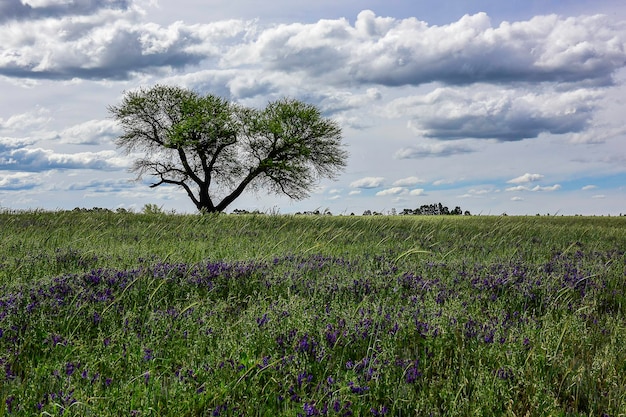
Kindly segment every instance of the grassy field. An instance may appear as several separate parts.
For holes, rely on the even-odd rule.
[[[410,216],[360,217],[240,215],[211,216],[61,212],[0,213],[0,367],[0,415],[85,416],[429,416],[626,416],[626,217],[416,217]]]

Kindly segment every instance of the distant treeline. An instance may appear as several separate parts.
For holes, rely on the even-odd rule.
[[[452,211],[448,207],[444,206],[440,203],[437,204],[423,205],[418,208],[414,209],[405,209],[399,214],[404,215],[472,215],[468,210],[464,211],[457,205]]]
[[[362,214],[363,216],[402,215],[460,215],[469,216],[472,214],[467,210],[463,211],[458,205],[452,210],[440,203],[437,204],[423,205],[415,209],[404,209],[399,212],[394,208],[384,213],[370,210],[365,210]],[[176,210],[165,211],[162,207],[155,204],[145,204],[143,208],[139,210],[131,208],[117,208],[113,210],[108,208],[96,207],[88,208],[80,207],[76,207],[72,210],[67,210],[57,209],[56,212],[101,213],[134,214],[136,213],[147,214],[177,214]],[[13,214],[55,212],[41,208],[27,209],[13,209],[0,206],[0,214]],[[280,214],[279,210],[275,208],[269,211],[234,209],[230,214],[241,215],[250,214],[255,215]],[[313,211],[296,212],[295,215],[327,216],[331,216],[334,214],[328,209],[321,211],[317,209]],[[567,216],[582,217],[601,217],[605,214],[595,215],[576,214],[570,215],[560,214],[561,217]],[[626,213],[621,213],[612,216],[623,217]],[[354,211],[348,215],[355,216]],[[500,216],[508,216],[505,212]],[[550,216],[552,215],[546,212],[545,216]],[[340,217],[347,214],[339,213]],[[535,216],[542,216],[538,212]],[[611,213],[605,216],[612,217]]]
[[[396,215],[470,215],[470,211],[463,211],[458,205],[452,210],[440,203],[435,204],[423,205],[415,209],[404,209],[398,212],[394,207],[389,212],[383,213],[377,211],[365,210],[362,214],[363,216]],[[91,213],[119,213],[117,214],[135,213],[134,209],[118,208],[114,210],[99,207],[87,208],[77,207],[70,211],[76,212]],[[161,207],[155,204],[144,204],[144,207],[138,212],[144,214],[176,214],[175,209],[167,212]],[[277,210],[268,213],[257,210],[250,211],[241,209],[234,209],[231,214],[253,214],[257,215],[272,214],[278,214]],[[296,215],[333,215],[329,209],[321,211],[318,209],[312,211],[297,212]],[[17,213],[20,210],[9,210]],[[351,217],[356,213],[350,213]]]
[[[472,214],[468,211],[463,211],[458,205],[452,210],[440,203],[435,204],[423,205],[415,209],[406,209],[406,208],[399,212],[395,209],[393,209],[387,214],[392,215],[464,215],[468,216]],[[300,212],[296,213],[296,215],[333,215],[328,209],[322,212],[320,210]],[[362,215],[365,216],[376,215],[383,215],[383,213],[370,210],[365,210]],[[249,212],[243,210],[235,210],[234,213],[239,214],[245,214]],[[350,213],[350,215],[355,215],[355,213]]]

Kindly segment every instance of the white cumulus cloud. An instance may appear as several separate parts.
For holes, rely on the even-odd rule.
[[[545,87],[538,87],[533,90],[512,86],[506,87],[479,84],[463,87],[442,87],[422,96],[413,96],[398,98],[387,105],[386,112],[389,116],[411,116],[410,127],[418,136],[442,140],[450,140],[471,138],[480,139],[495,139],[501,141],[515,141],[530,138],[535,138],[542,133],[562,134],[583,131],[591,121],[595,104],[601,96],[600,90],[582,88],[566,91],[559,91]],[[472,151],[465,146],[457,149],[451,149],[455,153]],[[439,152],[445,155],[447,150],[443,148]]]
[[[544,176],[540,174],[536,174],[526,173],[525,174],[507,181],[507,183],[516,184],[524,184],[526,183],[538,181],[544,178]]]
[[[71,15],[39,20],[36,24],[37,30],[33,31],[33,22],[29,20],[17,20],[0,25],[0,44],[4,45],[0,52],[0,75],[30,78],[65,79],[81,78],[86,79],[127,79],[137,72],[155,70],[159,68],[180,68],[206,59],[219,57],[228,46],[228,40],[248,31],[248,23],[241,21],[226,21],[196,25],[187,25],[181,22],[174,22],[167,26],[140,21],[141,15],[136,10],[119,8],[101,8],[97,13],[77,16]]]
[[[124,166],[125,161],[117,155],[116,151],[83,152],[75,153],[59,153],[49,149],[37,148],[22,148],[0,153],[0,171],[15,171],[38,172],[46,171],[56,169],[84,169],[107,170],[118,170]]]
[[[393,187],[383,190],[382,190],[376,193],[376,196],[391,196],[391,195],[395,196],[407,194],[408,190],[406,188],[402,187]]]
[[[555,184],[551,186],[542,186],[536,185],[538,186],[533,187],[531,191],[544,191],[549,192],[556,191],[562,188],[560,184]]]
[[[99,144],[107,142],[112,142],[115,137],[121,133],[121,131],[117,123],[112,120],[96,120],[94,119],[68,128],[59,133],[60,141],[62,143],[75,144]]]
[[[394,186],[407,187],[415,185],[422,183],[425,183],[426,181],[415,176],[412,176],[404,178],[394,181],[392,185]]]
[[[423,143],[413,146],[400,149],[395,153],[394,157],[398,159],[414,159],[428,157],[445,157],[459,154],[463,154],[475,152],[473,148],[467,144],[460,141],[454,141],[452,142],[441,142]]]
[[[0,190],[13,190],[15,191],[31,189],[42,184],[43,182],[41,178],[31,173],[22,172],[10,173],[0,172]]]
[[[509,192],[521,191],[538,192],[549,192],[556,191],[562,188],[560,184],[556,184],[549,186],[541,186],[537,185],[531,188],[530,186],[520,185],[512,187],[507,187],[505,190]]]
[[[372,188],[376,188],[381,186],[384,180],[384,177],[365,177],[350,183],[350,187],[355,188],[363,188],[367,189]]]
[[[424,189],[420,188],[416,189],[414,189],[409,192],[409,195],[414,196],[422,196],[427,195]]]

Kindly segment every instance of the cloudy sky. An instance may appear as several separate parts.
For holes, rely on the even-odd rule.
[[[214,93],[248,106],[262,107],[271,100],[286,96],[309,101],[340,122],[350,157],[347,168],[336,181],[322,181],[307,200],[296,202],[263,193],[244,195],[227,209],[270,210],[285,213],[318,209],[340,214],[373,210],[385,212],[439,202],[478,214],[626,214],[626,4],[621,0],[539,0],[517,1],[485,0],[271,0],[0,0],[0,208],[22,209],[123,208],[139,210],[148,202],[176,212],[194,212],[195,207],[183,191],[170,187],[148,188],[149,178],[137,183],[127,169],[132,161],[116,149],[113,140],[120,132],[107,111],[107,106],[119,104],[125,91],[158,83],[179,85],[204,93]]]

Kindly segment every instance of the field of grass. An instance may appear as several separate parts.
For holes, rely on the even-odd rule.
[[[416,416],[626,416],[626,217],[420,217],[408,216],[362,217],[251,215],[192,216],[192,215],[36,212],[0,213],[0,377],[0,416]]]

